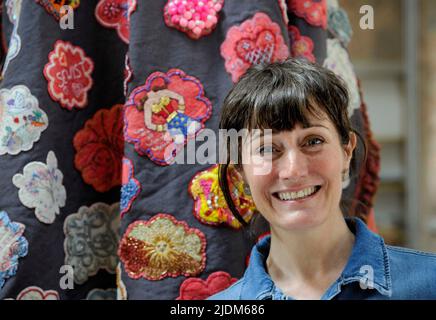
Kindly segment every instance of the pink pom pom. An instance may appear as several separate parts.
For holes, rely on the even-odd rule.
[[[184,18],[188,20],[192,19],[192,13],[190,11],[186,11],[184,14]]]
[[[194,34],[196,34],[198,36],[201,34],[202,30],[201,28],[197,27],[196,26],[193,30]]]
[[[180,16],[176,15],[174,16],[172,16],[171,19],[172,24],[178,24],[180,20]]]
[[[188,20],[182,17],[180,20],[180,26],[185,28],[186,27],[188,26]]]
[[[190,20],[188,24],[189,29],[193,30],[196,26],[195,21],[194,20]]]
[[[208,29],[212,28],[214,25],[215,24],[210,21],[208,19],[205,24],[205,27]]]

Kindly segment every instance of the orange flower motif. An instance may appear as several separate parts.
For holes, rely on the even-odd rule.
[[[76,150],[75,161],[75,166],[82,174],[83,180],[99,192],[104,192],[108,191],[112,188],[121,184],[121,171],[124,143],[122,129],[123,131],[122,114],[122,105],[114,105],[110,110],[106,109],[99,110],[92,118],[86,122],[84,128],[75,134],[73,143]]]
[[[205,268],[206,258],[206,239],[204,235],[200,230],[188,227],[186,222],[176,220],[173,216],[166,214],[159,214],[147,221],[136,221],[130,224],[121,241],[118,254],[121,260],[124,264],[125,270],[129,277],[137,279],[142,277],[149,280],[160,280],[166,277],[176,277],[180,275],[189,276],[193,276],[198,274]]]
[[[204,171],[197,173],[190,182],[188,191],[195,201],[193,213],[195,217],[203,223],[213,225],[226,224],[231,227],[237,229],[243,227],[240,223],[233,215],[227,205],[218,182],[218,166],[215,165]],[[245,190],[243,180],[237,171],[233,167],[229,167],[228,174],[229,185],[234,203],[247,223],[251,218],[256,209],[253,201],[251,197]]]

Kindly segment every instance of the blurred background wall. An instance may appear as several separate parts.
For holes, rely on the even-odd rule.
[[[365,100],[367,104],[372,129],[381,148],[381,180],[375,202],[375,215],[379,230],[389,244],[406,246],[418,249],[436,252],[436,139],[431,137],[436,137],[436,0],[343,0],[339,2],[348,13],[353,30],[353,36],[349,48],[357,74],[361,81]],[[362,30],[359,23],[363,15],[359,9],[365,4],[374,7],[374,30]]]

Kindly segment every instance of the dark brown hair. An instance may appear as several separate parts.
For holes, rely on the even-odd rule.
[[[293,130],[296,125],[301,124],[304,128],[309,126],[308,116],[321,117],[323,113],[332,121],[338,133],[341,142],[344,146],[350,142],[350,132],[354,132],[362,140],[366,155],[366,145],[360,134],[352,128],[348,115],[349,95],[346,84],[331,71],[316,64],[311,63],[305,60],[292,59],[281,62],[276,62],[265,65],[257,65],[250,68],[231,89],[224,101],[221,114],[220,129],[231,130],[252,129],[270,129],[274,132]],[[226,164],[220,164],[219,171],[219,184],[231,212],[243,225],[247,225],[234,204],[231,197],[227,179],[227,172],[230,161],[230,148],[235,148],[225,139],[227,154]],[[241,171],[241,140],[238,140],[238,163],[234,166]],[[344,198],[340,203],[343,210],[348,207]]]

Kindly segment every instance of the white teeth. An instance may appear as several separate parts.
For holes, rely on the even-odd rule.
[[[311,187],[304,189],[297,192],[280,192],[278,193],[278,197],[282,200],[287,201],[291,200],[295,200],[300,199],[311,195],[316,192],[316,187]]]

